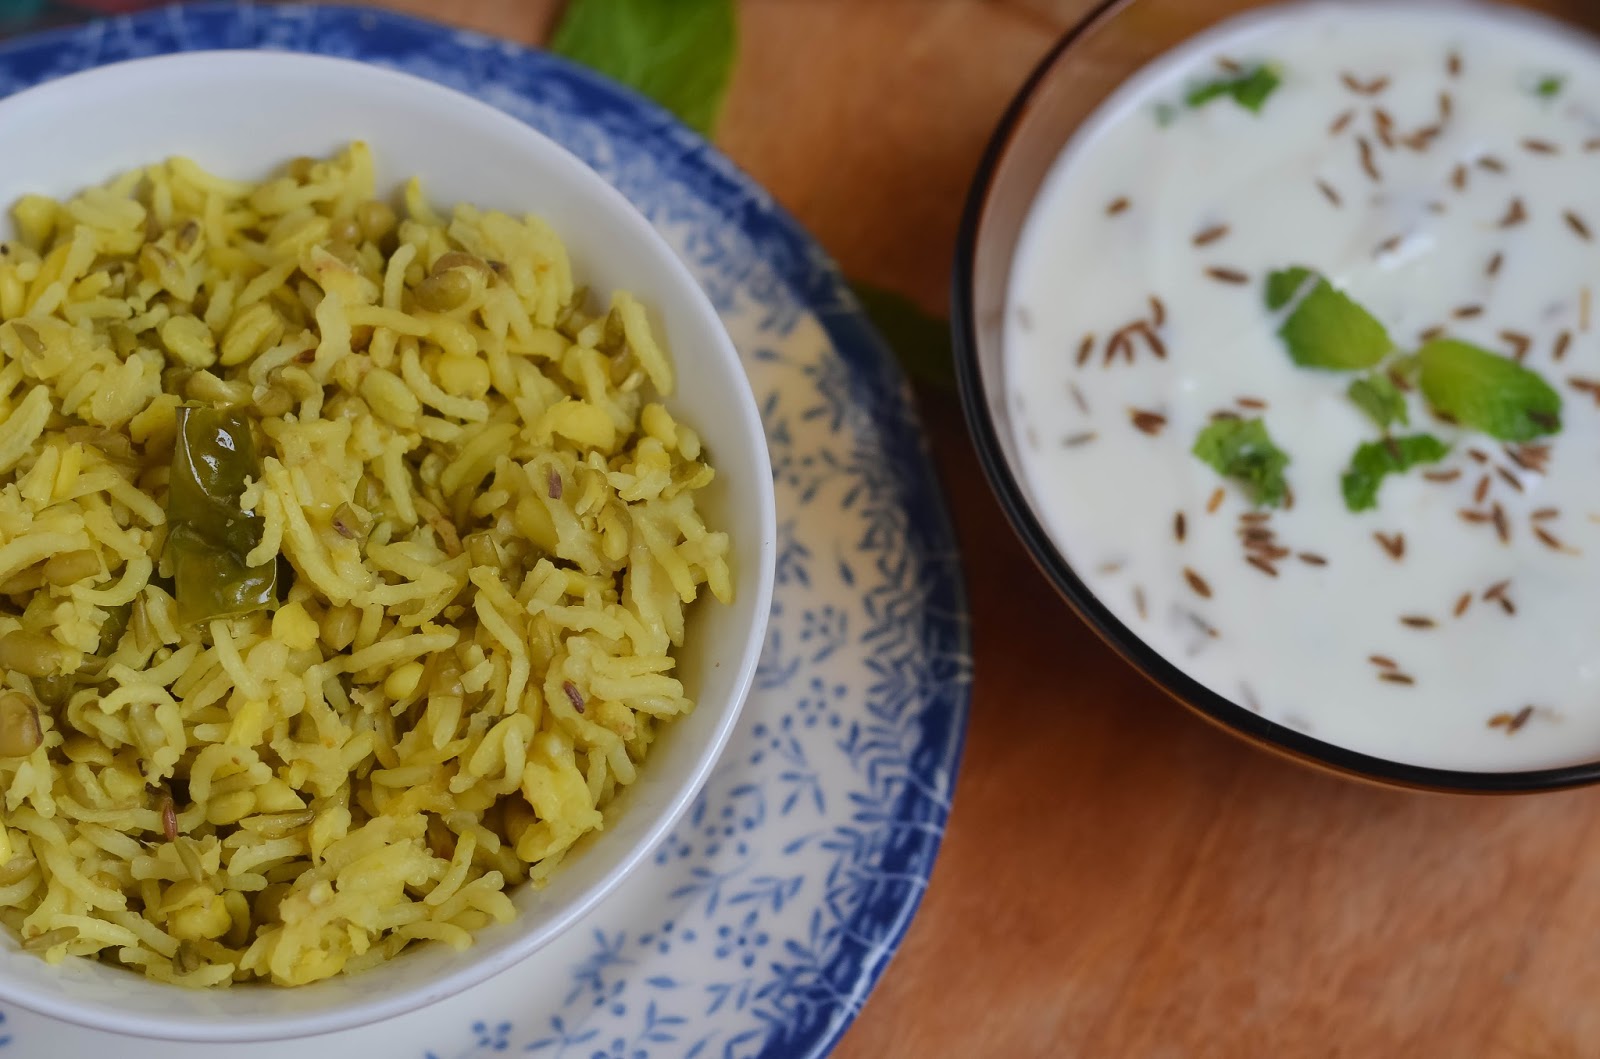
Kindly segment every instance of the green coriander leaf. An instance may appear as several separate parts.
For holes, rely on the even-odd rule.
[[[1560,431],[1562,398],[1541,376],[1511,359],[1459,340],[1443,338],[1428,342],[1417,352],[1420,368],[1419,386],[1435,412],[1460,424],[1506,441],[1524,441]]]
[[[1275,507],[1283,502],[1288,488],[1284,472],[1291,459],[1272,440],[1262,420],[1257,418],[1248,420],[1222,419],[1212,423],[1201,431],[1192,450],[1194,455],[1211,466],[1220,474],[1243,484],[1256,504]]]
[[[570,0],[550,42],[551,50],[609,76],[653,98],[702,134],[711,134],[727,90],[737,50],[736,0]]]
[[[1158,127],[1165,128],[1169,126],[1176,120],[1178,113],[1177,107],[1169,103],[1162,102],[1156,105],[1153,112]]]
[[[954,387],[953,355],[948,323],[925,312],[910,299],[898,293],[860,282],[853,282],[851,286],[869,319],[894,352],[907,373],[914,381],[945,389]]]
[[[1362,307],[1322,277],[1302,266],[1270,273],[1266,285],[1266,302],[1269,310],[1278,311],[1291,304],[1298,294],[1301,298],[1280,326],[1279,332],[1292,358],[1299,366],[1332,370],[1357,370],[1373,367],[1393,349],[1393,344],[1384,326]]]
[[[1403,473],[1418,465],[1436,463],[1448,454],[1449,447],[1433,435],[1419,434],[1362,444],[1353,456],[1350,467],[1342,476],[1342,489],[1348,509],[1355,513],[1376,507],[1378,493],[1384,478],[1391,474]]]
[[[1537,96],[1547,99],[1552,99],[1561,94],[1565,84],[1565,77],[1557,75],[1547,75],[1538,81],[1534,90]]]
[[[1348,397],[1382,429],[1387,430],[1394,424],[1409,425],[1409,416],[1405,396],[1388,376],[1376,372],[1353,380],[1347,391]]]
[[[1231,97],[1237,104],[1254,113],[1259,113],[1270,96],[1281,84],[1281,77],[1272,66],[1262,65],[1235,76],[1217,78],[1193,86],[1186,95],[1185,102],[1191,108],[1199,108],[1218,98]]]

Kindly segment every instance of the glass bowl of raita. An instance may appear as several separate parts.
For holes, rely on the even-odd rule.
[[[1311,764],[1391,785],[1484,793],[1562,788],[1600,780],[1600,307],[1600,15],[1584,0],[1512,6],[1460,0],[1313,0],[1274,4],[1107,3],[1045,58],[1000,124],[973,186],[957,252],[953,324],[964,407],[988,477],[1022,540],[1073,609],[1106,641],[1180,702],[1252,742]]]

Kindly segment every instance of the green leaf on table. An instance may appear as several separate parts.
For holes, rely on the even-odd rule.
[[[1389,475],[1403,473],[1418,465],[1437,463],[1449,453],[1449,447],[1433,435],[1419,434],[1366,443],[1359,447],[1342,479],[1343,494],[1348,509],[1353,513],[1376,508],[1378,492],[1384,479]]]
[[[1540,375],[1511,359],[1459,340],[1440,338],[1427,343],[1416,353],[1420,367],[1419,384],[1423,394],[1436,413],[1459,424],[1506,441],[1525,441],[1557,432],[1561,426],[1562,398]]]
[[[1284,472],[1290,461],[1290,457],[1273,442],[1263,421],[1258,418],[1246,420],[1228,418],[1215,421],[1201,431],[1192,450],[1193,454],[1225,477],[1237,481],[1244,486],[1254,503],[1274,507],[1281,505],[1287,493],[1287,483]]]
[[[1254,113],[1259,113],[1270,96],[1281,84],[1281,77],[1275,68],[1269,65],[1260,65],[1241,73],[1209,80],[1193,86],[1185,96],[1185,103],[1191,108],[1199,108],[1218,98],[1230,97],[1240,106]]]
[[[1387,430],[1394,424],[1409,425],[1409,415],[1404,394],[1388,376],[1375,372],[1352,381],[1347,391],[1349,398],[1376,423],[1380,429]]]
[[[1302,266],[1271,272],[1266,283],[1266,304],[1270,311],[1290,310],[1278,329],[1292,359],[1300,366],[1331,370],[1358,370],[1373,367],[1395,348],[1382,323],[1318,273]]]
[[[734,0],[570,0],[549,44],[552,51],[592,68],[644,93],[701,133],[709,135],[715,125],[728,86],[737,50],[737,24]]]
[[[853,282],[851,286],[871,323],[892,349],[904,369],[913,381],[941,388],[952,388],[955,382],[953,355],[948,323],[927,313],[910,299],[896,292],[861,282]]]

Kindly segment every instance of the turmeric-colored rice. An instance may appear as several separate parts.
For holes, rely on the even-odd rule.
[[[513,917],[508,888],[547,877],[635,775],[661,725],[693,706],[673,672],[686,609],[702,588],[729,600],[728,539],[703,525],[694,497],[714,476],[695,433],[655,401],[673,390],[672,369],[638,301],[619,291],[600,309],[573,278],[563,245],[545,222],[462,206],[438,215],[413,180],[394,204],[377,198],[371,154],[359,142],[331,160],[298,159],[259,185],[218,178],[182,157],[127,173],[63,203],[31,195],[14,205],[15,238],[0,248],[0,921],[47,960],[91,956],[189,987],[258,980],[293,986],[368,967],[423,939],[465,948],[478,928]],[[188,622],[172,544],[186,531],[168,514],[184,408],[243,411],[260,457],[228,517],[254,534],[244,564],[277,579],[268,604]]]

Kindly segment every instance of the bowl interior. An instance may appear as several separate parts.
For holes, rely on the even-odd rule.
[[[6,935],[0,939],[0,996],[37,1011],[118,1032],[186,1039],[245,1040],[326,1032],[410,1010],[460,990],[514,963],[553,937],[608,891],[660,838],[702,785],[733,724],[755,668],[770,603],[775,515],[769,463],[758,413],[736,353],[707,299],[667,245],[623,198],[574,157],[520,123],[470,98],[414,78],[340,60],[280,53],[220,52],[181,55],[124,63],[64,79],[0,102],[0,204],[29,191],[62,196],[121,171],[180,153],[227,177],[260,178],[292,156],[333,153],[355,138],[372,144],[381,190],[419,174],[432,201],[443,206],[458,202],[544,216],[567,244],[576,274],[598,291],[627,288],[644,301],[675,359],[680,383],[668,406],[701,433],[719,474],[703,505],[708,522],[731,533],[737,601],[693,608],[679,671],[700,707],[668,727],[635,783],[608,813],[608,828],[567,859],[544,890],[516,889],[517,921],[483,932],[464,954],[431,944],[360,975],[289,990],[261,986],[195,993],[83,960],[50,969]]]
[[[954,279],[952,324],[963,403],[983,466],[1007,515],[1041,570],[1099,635],[1164,690],[1205,718],[1265,747],[1310,764],[1393,785],[1477,792],[1538,790],[1600,781],[1600,763],[1527,772],[1479,773],[1411,766],[1349,751],[1271,721],[1211,691],[1155,652],[1100,603],[1056,548],[1036,513],[1017,451],[1007,401],[1003,338],[1013,257],[1034,201],[1058,155],[1081,125],[1131,76],[1155,59],[1216,24],[1260,8],[1282,5],[1282,0],[1238,0],[1200,5],[1184,0],[1106,0],[1050,52],[1022,88],[994,134],[971,191],[959,239]],[[1525,0],[1513,5],[1565,20],[1589,30],[1600,30],[1600,10],[1586,0]],[[1413,0],[1447,5],[1465,0]],[[1351,4],[1388,2],[1384,0],[1343,0]]]

